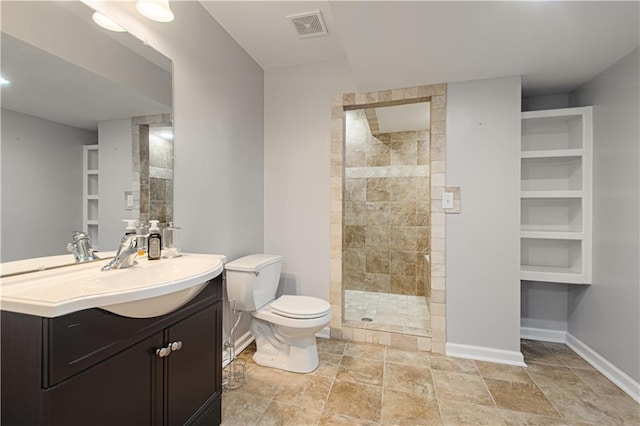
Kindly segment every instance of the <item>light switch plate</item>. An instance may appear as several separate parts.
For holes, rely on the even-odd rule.
[[[454,199],[454,195],[453,192],[444,192],[442,195],[442,207],[445,209],[449,208],[453,208]]]
[[[134,206],[134,197],[132,191],[125,191],[125,210],[132,210]]]

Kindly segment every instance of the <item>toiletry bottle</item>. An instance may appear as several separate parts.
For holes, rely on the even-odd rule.
[[[137,238],[138,256],[142,256],[147,254],[147,240],[149,232],[149,227],[144,221],[140,221],[138,225],[136,235],[137,233]]]
[[[148,237],[147,244],[148,260],[155,260],[160,259],[161,255],[161,238],[160,231],[158,226],[159,220],[150,220],[149,236]]]
[[[121,221],[126,223],[125,236],[130,236],[128,235],[136,234],[136,224],[135,226],[136,220],[134,219],[124,219]]]

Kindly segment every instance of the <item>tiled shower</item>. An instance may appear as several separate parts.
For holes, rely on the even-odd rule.
[[[426,298],[430,295],[428,264],[425,255],[429,254],[430,204],[430,145],[428,129],[385,133],[379,133],[375,115],[371,110],[357,109],[345,112],[344,196],[343,265],[343,280],[345,292],[345,321],[352,323],[364,320],[363,327],[423,335],[428,328],[428,311]],[[405,330],[406,325],[414,330]]]

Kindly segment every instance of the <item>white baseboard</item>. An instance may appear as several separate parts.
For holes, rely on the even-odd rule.
[[[250,331],[247,331],[235,341],[234,347],[236,355],[240,353],[255,340],[253,336]],[[227,352],[223,350],[223,368],[226,367],[229,362],[228,356]]]
[[[620,388],[638,403],[640,403],[640,383],[637,382],[598,353],[581,341],[569,333],[566,333],[567,337],[566,341],[567,345],[585,360]]]
[[[316,337],[326,339],[330,339],[330,327],[328,326],[326,326],[315,335]]]
[[[470,359],[489,362],[504,364],[519,366],[526,366],[524,362],[523,355],[518,351],[509,351],[484,347],[450,343],[446,343],[446,354],[447,356]]]
[[[521,327],[521,338],[530,340],[550,342],[561,343],[567,343],[567,331],[545,329],[526,327]]]

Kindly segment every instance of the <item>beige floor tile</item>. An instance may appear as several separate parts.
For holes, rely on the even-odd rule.
[[[381,425],[378,423],[343,415],[324,412],[320,420],[319,426],[338,426],[342,425],[349,426],[376,426]]]
[[[380,387],[335,380],[325,407],[325,414],[335,414],[356,417],[360,419],[376,422],[379,422],[381,409],[382,395],[382,388]]]
[[[318,368],[311,373],[311,374],[332,379],[334,379],[337,373],[340,363],[342,359],[342,355],[332,354],[330,353],[320,352],[318,353],[319,359],[319,364]]]
[[[566,365],[556,354],[539,342],[523,340],[521,344],[521,350],[526,363],[533,362],[555,365],[565,366]]]
[[[311,410],[318,411],[322,411],[331,387],[332,380],[324,377],[300,374],[294,377],[291,377],[281,383],[277,390],[273,399],[275,401],[302,406]]]
[[[409,365],[413,365],[419,367],[430,368],[430,357],[428,352],[422,351],[414,351],[388,347],[386,350],[386,355],[385,362]]]
[[[438,399],[441,401],[445,399],[461,402],[465,402],[483,405],[493,406],[494,403],[490,395],[482,378],[478,375],[460,373],[445,371],[432,370],[432,375]]]
[[[597,397],[601,402],[602,409],[611,416],[616,416],[620,418],[625,425],[640,425],[640,404],[634,401],[634,400],[626,394],[622,396],[600,395]]]
[[[598,371],[583,359],[574,353],[569,354],[555,354],[566,366],[576,369],[585,369],[593,371]]]
[[[385,389],[401,391],[413,394],[423,395],[430,399],[436,399],[435,390],[430,369],[407,365],[386,363],[385,367],[383,384]]]
[[[565,345],[526,341],[522,342],[523,351],[529,360],[526,368],[499,365],[377,345],[318,339],[320,366],[312,374],[302,375],[256,365],[251,358],[256,347],[252,344],[239,356],[247,362],[247,383],[237,390],[223,395],[223,424],[233,426],[264,424],[384,426],[398,424],[421,426],[430,422],[440,424],[455,425],[501,424],[522,426],[531,425],[557,426],[562,425],[640,425],[640,405],[633,400],[593,368],[582,365],[573,351]]]
[[[258,426],[289,426],[316,425],[320,422],[321,411],[314,411],[302,406],[287,404],[280,402],[272,401],[258,421]]]
[[[329,353],[342,355],[346,346],[347,342],[339,340],[331,339],[322,339],[318,338],[317,341],[318,352],[325,352]]]
[[[255,425],[265,410],[271,400],[254,396],[235,392],[227,392],[222,395],[222,425],[234,426],[247,425]]]
[[[485,379],[488,388],[498,407],[503,409],[553,417],[559,417],[559,414],[540,389],[534,384],[511,382],[493,379]]]
[[[440,401],[440,411],[444,425],[459,426],[466,425],[483,426],[481,425],[492,426],[496,426],[505,424],[498,409],[494,407],[485,406],[446,400]]]
[[[479,372],[474,361],[467,359],[447,357],[443,355],[430,354],[430,364],[432,369],[437,370],[454,372],[479,375]]]
[[[570,368],[562,366],[557,366],[534,363],[529,363],[528,372],[530,376],[538,386],[553,403],[556,398],[569,399],[581,399],[590,395],[593,391]]]
[[[344,356],[339,367],[336,377],[336,379],[346,381],[378,386],[382,386],[383,382],[384,366],[384,362],[360,358],[355,358],[348,356]]]
[[[349,342],[345,348],[344,355],[355,358],[359,358],[378,361],[384,361],[386,347],[382,345]]]
[[[575,374],[590,388],[594,391],[594,392],[611,396],[615,396],[626,397],[627,395],[617,386],[595,369],[594,370],[580,369],[579,368],[573,369],[570,370]]]
[[[475,361],[476,365],[482,377],[516,382],[529,383],[534,383],[523,367],[500,364],[479,361]]]
[[[557,398],[553,398],[553,403],[566,421],[570,424],[611,425],[637,425],[639,422],[624,421],[624,414],[619,411],[621,407],[610,403],[601,395],[590,394],[581,399]]]
[[[383,396],[381,420],[381,425],[441,425],[442,423],[437,402],[423,395],[418,395],[386,389],[385,388]]]
[[[563,426],[568,424],[563,419],[537,415],[507,410],[500,410],[504,423],[509,426]]]
[[[288,378],[295,376],[295,373],[286,372],[281,370],[259,366],[249,369],[246,373],[247,382],[236,391],[264,398],[270,398],[274,396],[281,382],[282,382]]]

